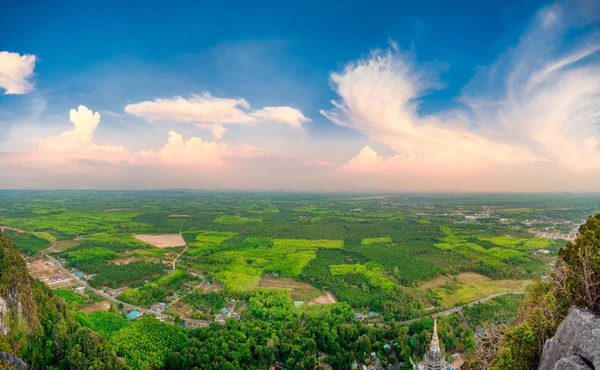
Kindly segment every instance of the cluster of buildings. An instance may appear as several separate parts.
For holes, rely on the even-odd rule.
[[[151,310],[158,313],[162,313],[166,308],[167,307],[166,303],[160,302],[152,305],[150,309]]]

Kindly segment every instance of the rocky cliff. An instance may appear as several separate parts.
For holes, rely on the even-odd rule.
[[[559,326],[554,336],[546,341],[538,370],[577,370],[600,369],[600,315],[591,312],[585,309],[577,307],[572,307],[568,315]]]
[[[34,369],[60,368],[69,369],[121,369],[125,367],[117,357],[107,341],[98,334],[80,326],[73,317],[65,301],[52,292],[47,286],[29,275],[26,264],[12,243],[4,237],[0,230],[0,369],[22,369],[26,367]]]

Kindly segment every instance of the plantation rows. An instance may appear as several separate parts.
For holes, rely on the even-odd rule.
[[[133,262],[127,265],[121,265],[109,264],[96,260],[78,261],[70,266],[81,270],[90,274],[96,274],[89,282],[93,287],[100,287],[105,285],[114,288],[122,286],[132,282],[148,278],[164,271],[164,267],[160,264],[141,262]]]
[[[416,281],[425,280],[440,273],[440,268],[419,258],[414,257],[406,252],[400,247],[387,243],[385,244],[375,244],[361,245],[352,249],[355,251],[379,263],[391,274],[403,284],[407,285]]]

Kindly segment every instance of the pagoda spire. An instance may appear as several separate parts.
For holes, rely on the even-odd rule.
[[[437,319],[434,319],[434,329],[431,342],[430,348],[432,351],[436,351],[436,352],[440,350],[439,343],[439,341],[437,329]]]

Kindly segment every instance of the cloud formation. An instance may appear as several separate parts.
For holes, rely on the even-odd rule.
[[[0,89],[4,89],[6,94],[26,94],[34,89],[34,84],[28,80],[33,76],[36,60],[36,56],[27,54],[23,55],[16,53],[4,51],[0,51]]]
[[[94,167],[109,165],[126,165],[184,167],[215,169],[226,167],[229,159],[242,159],[255,158],[267,155],[254,146],[247,144],[230,148],[226,143],[205,141],[199,137],[191,137],[186,140],[183,135],[173,130],[168,131],[168,139],[164,146],[156,150],[150,149],[132,152],[123,146],[97,144],[94,139],[94,135],[100,123],[101,115],[81,105],[76,109],[70,109],[70,121],[75,127],[71,130],[65,131],[57,135],[49,136],[41,140],[35,149],[10,155],[8,159],[12,162],[36,168],[42,168],[51,165],[59,172],[86,172],[90,165]]]
[[[141,151],[138,157],[138,162],[144,164],[155,164],[159,163],[177,166],[199,166],[211,168],[217,168],[225,165],[224,156],[227,150],[227,145],[223,143],[203,141],[200,137],[195,137],[185,140],[181,134],[171,130],[168,134],[168,140],[164,147],[157,151],[151,150]]]
[[[559,42],[564,32],[575,22],[582,22],[565,9],[556,5],[541,11],[531,27],[522,38],[518,46],[502,57],[490,68],[481,70],[478,76],[468,84],[461,99],[467,108],[427,115],[419,114],[419,99],[439,86],[432,73],[419,66],[393,44],[386,51],[376,50],[365,59],[347,65],[342,72],[331,74],[331,83],[340,100],[332,101],[334,108],[320,112],[337,125],[350,127],[387,146],[396,154],[385,158],[366,145],[355,158],[340,168],[349,173],[413,174],[433,176],[452,176],[476,173],[499,166],[550,162],[571,171],[600,171],[600,139],[598,107],[600,103],[600,69],[597,56],[600,46],[597,33],[575,41],[565,51]]]
[[[33,165],[43,165],[49,163],[69,163],[75,160],[82,160],[115,163],[123,162],[129,159],[129,152],[124,146],[104,145],[100,145],[94,142],[94,134],[100,122],[100,113],[94,112],[81,104],[77,109],[70,109],[70,122],[74,125],[74,129],[62,132],[58,135],[50,136],[40,141],[37,148],[16,157],[17,162]]]
[[[256,111],[251,111],[249,103],[244,99],[237,99],[213,97],[210,93],[206,92],[200,95],[193,95],[188,99],[178,96],[171,99],[157,99],[153,101],[145,101],[138,103],[130,104],[125,107],[126,112],[153,122],[161,121],[170,122],[195,123],[198,127],[210,129],[216,139],[220,139],[226,131],[225,124],[248,124],[264,122],[274,122],[283,123],[296,128],[302,128],[302,123],[311,121],[297,109],[285,106],[275,107],[266,107]]]

